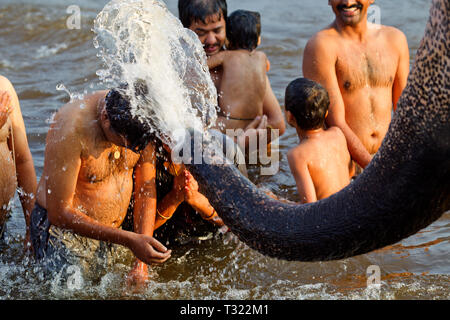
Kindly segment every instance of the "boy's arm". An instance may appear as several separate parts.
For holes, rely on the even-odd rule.
[[[204,220],[209,221],[214,224],[220,227],[224,226],[222,219],[218,215],[216,211],[212,206],[207,198],[202,194],[198,190],[198,183],[188,170],[184,170],[184,174],[186,178],[186,183],[184,188],[185,198],[186,202],[194,208],[200,215]]]
[[[355,161],[364,169],[372,159],[372,157],[354,132],[348,125],[345,119],[345,105],[341,94],[335,69],[336,57],[330,53],[329,44],[315,37],[309,41],[305,49],[303,64],[303,73],[305,77],[315,81],[323,85],[328,92],[330,100],[329,114],[327,118],[327,124],[330,126],[337,126],[342,130],[346,138],[350,154]]]
[[[207,61],[208,67],[210,70],[218,67],[222,65],[223,65],[227,52],[226,51],[222,51],[212,56],[208,57]]]
[[[297,157],[290,151],[288,154],[288,160],[290,168],[296,182],[298,192],[301,198],[301,203],[309,203],[316,202],[317,198],[314,185],[308,168],[307,163]]]
[[[134,178],[135,202],[133,215],[134,217],[134,231],[137,233],[149,236],[153,236],[155,226],[156,206],[156,181],[155,155],[153,146],[150,142],[142,153],[134,171]],[[138,259],[136,259],[133,269],[130,272],[127,280],[129,284],[142,285],[148,278],[148,265]]]
[[[160,227],[170,219],[178,207],[184,200],[183,187],[184,189],[184,176],[182,172],[179,175],[175,176],[172,189],[162,200],[158,202],[157,207],[157,214],[155,224],[155,230]]]

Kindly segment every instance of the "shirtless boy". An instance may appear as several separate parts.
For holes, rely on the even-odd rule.
[[[327,119],[327,125],[338,126],[343,132],[346,137],[350,153],[354,161],[358,163],[360,167],[365,168],[379,148],[391,122],[391,111],[395,109],[400,96],[406,84],[409,71],[409,53],[407,41],[405,35],[396,28],[368,23],[367,18],[367,10],[374,0],[329,0],[329,4],[332,8],[336,18],[333,23],[313,36],[307,43],[304,54],[303,67],[303,73],[304,77],[317,81],[325,87],[330,97],[330,113]]]
[[[28,144],[24,122],[23,120],[18,97],[11,83],[7,78],[0,76],[0,239],[4,231],[8,212],[8,204],[15,194],[16,186],[22,189],[19,195],[27,227],[25,238],[25,244],[27,245],[29,241],[29,218],[34,205],[37,182],[35,170],[31,153]]]
[[[269,63],[265,54],[260,51],[255,51],[260,42],[261,25],[259,13],[242,10],[237,10],[228,17],[227,24],[227,36],[228,40],[227,49],[209,57],[208,62],[208,66],[212,70],[222,65],[223,73],[219,90],[219,105],[220,109],[218,121],[220,130],[225,133],[225,129],[243,129],[258,116],[263,116],[263,104],[268,78],[266,74]]]
[[[309,203],[326,198],[348,185],[354,172],[345,137],[341,130],[337,127],[325,128],[325,119],[328,113],[329,99],[327,92],[321,85],[307,79],[301,78],[290,83],[286,90],[285,102],[287,119],[289,124],[296,128],[301,143],[288,152],[288,159],[289,165],[295,179],[302,203]]]

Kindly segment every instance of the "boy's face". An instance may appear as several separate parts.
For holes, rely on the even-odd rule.
[[[201,42],[204,46],[205,51],[207,56],[212,56],[220,52],[225,43],[226,37],[226,26],[225,21],[222,14],[220,15],[220,19],[218,19],[219,15],[213,15],[206,18],[206,24],[201,21],[193,21],[189,28],[197,34]]]

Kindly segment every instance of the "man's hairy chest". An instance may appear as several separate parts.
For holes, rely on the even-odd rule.
[[[79,174],[79,177],[88,182],[94,183],[103,182],[114,177],[131,174],[139,159],[140,155],[124,148],[117,147],[107,148],[108,149],[99,150],[95,153],[82,157],[82,161]]]
[[[379,88],[383,87],[392,88],[397,68],[398,58],[394,51],[387,48],[372,46],[365,48],[361,48],[349,46],[341,50],[338,55],[336,66],[336,72],[340,87],[346,91],[350,92],[364,87]]]

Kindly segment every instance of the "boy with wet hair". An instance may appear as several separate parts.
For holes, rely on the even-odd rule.
[[[300,144],[289,151],[287,156],[290,168],[296,181],[298,191],[303,203],[309,203],[326,198],[339,191],[349,184],[354,172],[353,163],[350,156],[344,134],[338,127],[325,128],[325,122],[330,102],[327,91],[318,83],[304,78],[300,78],[291,82],[286,89],[285,99],[286,115],[288,123],[295,128],[300,139]]]
[[[237,10],[230,15],[227,20],[227,34],[228,42],[227,47],[229,50],[220,52],[208,58],[208,68],[213,69],[219,66],[223,66],[223,74],[221,83],[219,89],[219,105],[220,109],[218,123],[224,124],[218,129],[225,131],[224,129],[243,129],[256,118],[263,116],[263,108],[265,95],[269,80],[266,74],[269,68],[269,61],[264,53],[256,50],[260,42],[261,25],[259,13],[242,10]]]

